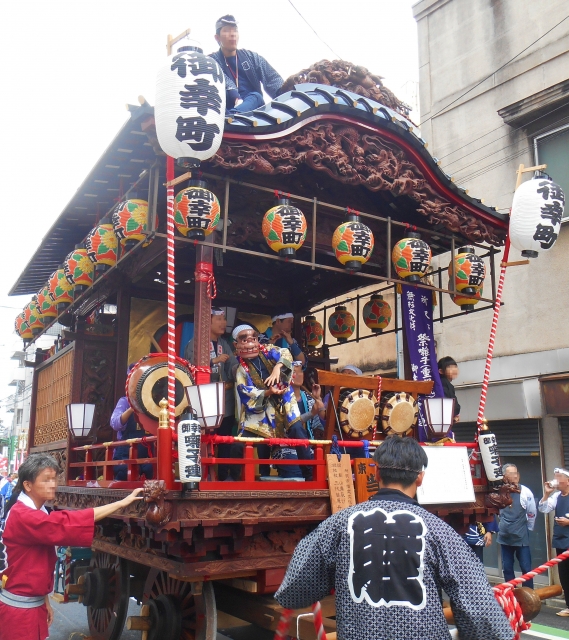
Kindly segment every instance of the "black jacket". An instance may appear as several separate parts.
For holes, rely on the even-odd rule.
[[[441,381],[445,398],[455,398],[456,401],[455,406],[455,416],[459,416],[461,408],[456,396],[456,392],[454,387],[450,380],[448,380],[445,376],[441,376]]]

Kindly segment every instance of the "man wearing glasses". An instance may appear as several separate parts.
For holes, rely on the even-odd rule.
[[[215,38],[221,48],[217,51],[209,55],[221,65],[226,78],[227,109],[231,112],[249,112],[264,105],[261,84],[267,94],[273,99],[283,84],[283,79],[265,59],[255,52],[244,49],[238,49],[239,35],[236,19],[231,15],[224,15],[216,23],[216,33]]]

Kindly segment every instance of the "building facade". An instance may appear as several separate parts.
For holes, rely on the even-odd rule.
[[[510,210],[519,164],[528,167],[547,163],[546,172],[569,193],[569,21],[565,20],[567,5],[563,0],[552,0],[546,8],[526,0],[423,0],[412,7],[418,27],[420,79],[421,132],[445,172],[451,175],[457,184],[501,211]],[[544,480],[552,476],[555,466],[569,465],[569,332],[566,325],[569,306],[569,272],[564,263],[569,250],[569,211],[566,206],[565,220],[554,248],[525,264],[507,269],[485,415],[496,433],[503,462],[513,462],[519,467],[523,481],[540,499]],[[448,320],[438,325],[436,335],[439,356],[452,355],[460,364],[460,374],[455,384],[462,409],[457,439],[471,439],[474,432],[492,315],[491,309]],[[534,566],[545,560],[549,552],[551,524],[540,513],[531,542]],[[502,574],[495,544],[485,555],[489,573]],[[509,261],[522,260],[519,252],[512,248]],[[524,181],[532,178],[534,173],[524,173]]]

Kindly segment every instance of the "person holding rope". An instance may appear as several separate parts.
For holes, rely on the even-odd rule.
[[[546,482],[544,488],[544,494],[538,505],[539,511],[545,514],[554,511],[555,515],[552,544],[558,555],[569,549],[569,470],[562,468],[554,468],[555,481]],[[559,611],[556,615],[563,617],[569,617],[569,558],[558,564],[560,582],[563,589],[566,606],[564,610]]]
[[[428,459],[423,449],[414,439],[394,436],[386,439],[376,450],[374,456],[378,468],[380,491],[369,500],[335,513],[298,544],[288,567],[284,580],[275,597],[282,607],[293,609],[307,607],[323,598],[335,588],[337,633],[342,640],[359,640],[366,638],[381,640],[400,638],[407,640],[442,639],[450,636],[441,601],[442,589],[448,594],[459,636],[469,640],[512,640],[514,633],[487,580],[483,566],[458,534],[447,524],[418,505],[415,499],[417,488],[422,484]]]
[[[2,572],[2,590],[0,594],[0,640],[44,640],[49,636],[48,628],[53,620],[53,611],[49,602],[49,594],[53,589],[56,558],[55,547],[62,546],[90,547],[93,540],[95,523],[138,500],[142,500],[142,488],[136,489],[128,496],[116,502],[98,507],[75,511],[59,510],[48,513],[44,503],[54,500],[57,486],[57,475],[60,471],[58,464],[54,458],[45,454],[31,454],[20,467],[18,483],[9,504],[3,538],[7,553],[8,565]]]

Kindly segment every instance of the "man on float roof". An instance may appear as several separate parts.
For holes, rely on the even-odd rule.
[[[280,348],[284,348],[289,349],[294,360],[301,362],[304,368],[306,365],[306,358],[297,342],[292,336],[294,317],[293,312],[284,311],[272,317],[272,327],[267,329],[264,333],[259,335],[259,342],[262,344],[272,344]]]
[[[233,15],[225,15],[217,20],[215,38],[220,46],[219,50],[209,55],[221,65],[224,72],[226,81],[227,109],[234,112],[249,112],[264,105],[261,84],[270,98],[275,98],[283,83],[283,79],[271,65],[259,54],[249,50],[237,48],[239,40],[238,24]]]

